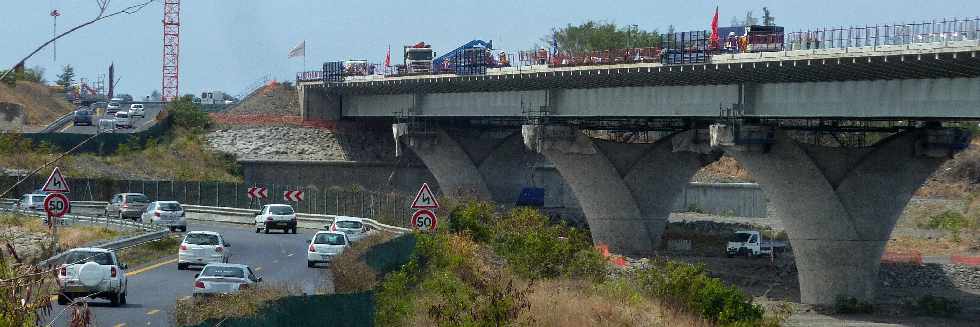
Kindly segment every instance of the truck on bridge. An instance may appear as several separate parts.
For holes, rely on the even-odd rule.
[[[432,65],[435,54],[430,44],[426,44],[425,42],[420,42],[416,44],[404,46],[404,55],[403,64],[398,66],[398,75],[427,74],[432,71]]]

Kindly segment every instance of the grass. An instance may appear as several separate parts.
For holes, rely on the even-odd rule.
[[[335,259],[330,265],[335,293],[353,293],[366,291],[374,288],[377,282],[377,278],[378,272],[374,271],[363,259],[363,255],[368,252],[371,248],[392,239],[392,235],[382,232],[364,238],[355,243],[340,256]]]
[[[285,283],[262,283],[263,285],[234,294],[187,300],[177,302],[173,312],[173,319],[177,326],[190,326],[197,325],[209,320],[254,316],[269,302],[288,296],[301,294],[301,288]]]
[[[117,251],[117,254],[121,262],[127,263],[131,268],[148,264],[170,256],[174,256],[178,252],[178,248],[180,244],[180,240],[178,236],[170,236],[163,239],[147,243],[134,247]]]
[[[62,249],[69,249],[83,246],[91,244],[97,241],[102,241],[115,239],[132,233],[114,230],[103,227],[87,226],[73,226],[69,227],[63,226],[58,226],[58,238],[59,244]]]
[[[712,326],[708,321],[663,304],[641,294],[620,278],[597,285],[577,280],[545,280],[535,284],[531,289],[529,315],[533,317],[537,325],[546,326]]]
[[[0,85],[0,102],[8,102],[17,103],[23,105],[28,117],[26,121],[28,125],[46,125],[61,116],[73,110],[73,106],[67,101],[51,92],[51,89],[42,84],[24,81],[18,81],[16,87],[12,88],[5,84]]]

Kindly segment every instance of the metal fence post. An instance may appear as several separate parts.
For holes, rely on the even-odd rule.
[[[197,199],[196,204],[201,205],[203,205],[202,186],[203,182],[201,181],[197,181],[198,191],[198,195]]]
[[[216,207],[220,207],[221,206],[219,201],[220,195],[220,182],[215,182],[215,195],[216,193],[215,200],[215,205]]]

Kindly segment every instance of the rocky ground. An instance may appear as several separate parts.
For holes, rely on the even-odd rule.
[[[228,114],[250,114],[300,116],[298,95],[294,86],[273,82],[260,88],[237,104],[227,110]]]
[[[249,127],[242,126],[215,130],[207,134],[208,143],[216,151],[233,154],[240,159],[252,160],[273,159],[277,160],[348,161],[395,161],[393,141],[389,134],[373,133],[340,134],[324,129],[287,126]]]

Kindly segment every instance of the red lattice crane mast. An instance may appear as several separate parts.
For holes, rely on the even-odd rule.
[[[163,50],[162,83],[162,101],[168,102],[176,99],[179,95],[179,51],[180,11],[180,0],[164,0],[164,7],[163,30]]]

